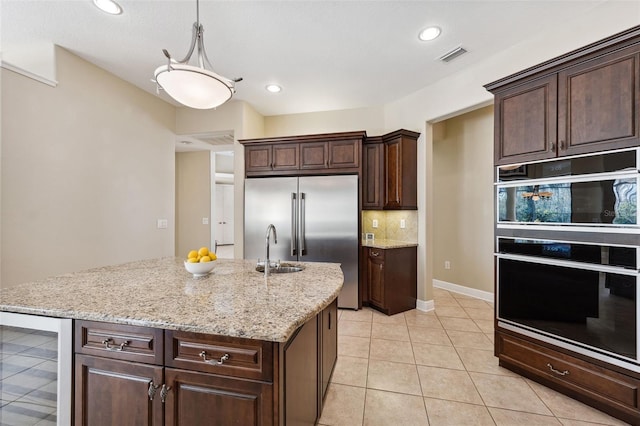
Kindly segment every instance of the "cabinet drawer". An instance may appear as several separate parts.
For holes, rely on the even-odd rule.
[[[368,250],[368,254],[369,258],[374,259],[384,260],[385,256],[385,250],[376,248],[369,248]]]
[[[273,381],[273,343],[255,340],[207,335],[189,332],[166,330],[165,334],[166,344],[166,357],[165,364],[172,367],[231,376],[269,381]]]
[[[103,357],[161,365],[163,361],[163,331],[158,329],[136,326],[88,321],[75,321],[75,352]]]
[[[640,381],[616,372],[594,365],[573,357],[511,336],[498,334],[498,347],[500,359],[543,378],[588,395],[590,399],[606,400],[620,404],[636,410],[640,408],[639,392]]]

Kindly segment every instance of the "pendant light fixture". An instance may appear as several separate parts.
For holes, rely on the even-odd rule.
[[[209,109],[217,107],[228,101],[235,92],[235,83],[241,81],[243,78],[229,79],[221,76],[210,70],[212,67],[207,57],[204,47],[203,34],[204,30],[199,20],[199,0],[196,0],[197,19],[193,26],[193,36],[190,48],[184,59],[180,61],[173,59],[167,50],[163,48],[163,52],[167,59],[168,63],[157,68],[154,74],[158,88],[163,90],[176,101],[188,107],[199,109]],[[188,64],[194,51],[196,50],[198,66],[193,66]]]

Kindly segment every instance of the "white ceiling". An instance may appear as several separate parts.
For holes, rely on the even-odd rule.
[[[247,101],[264,115],[271,115],[377,106],[400,98],[517,43],[538,32],[574,19],[605,0],[437,1],[228,1],[200,0],[200,20],[204,27],[205,48],[216,72],[229,78],[244,77],[237,85],[236,99]],[[125,12],[118,16],[107,15],[94,7],[91,0],[1,0],[1,40],[4,47],[34,42],[51,41],[151,93],[156,93],[156,86],[151,80],[155,68],[166,62],[161,50],[165,48],[175,57],[182,58],[188,49],[196,16],[196,0],[118,0]],[[420,42],[417,37],[419,31],[430,24],[442,27],[442,36],[432,42]],[[470,52],[449,63],[443,63],[435,59],[459,45]],[[270,94],[264,89],[268,83],[276,83],[284,87],[280,94]]]

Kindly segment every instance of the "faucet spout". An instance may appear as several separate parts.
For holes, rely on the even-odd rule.
[[[270,236],[273,232],[274,244],[277,244],[277,234],[275,226],[271,223],[267,228],[265,239],[265,264],[264,269],[265,277],[269,276],[270,268]]]

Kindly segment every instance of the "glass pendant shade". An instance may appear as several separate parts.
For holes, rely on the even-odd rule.
[[[185,58],[179,61],[174,59],[167,50],[163,48],[163,52],[167,60],[167,64],[156,68],[154,75],[159,91],[163,90],[176,101],[188,107],[199,109],[209,109],[218,107],[228,101],[235,92],[235,83],[241,81],[243,78],[229,79],[221,76],[210,70],[212,68],[205,51],[203,38],[204,28],[200,23],[199,14],[199,0],[196,0],[196,21],[193,25],[193,35],[190,47]],[[199,66],[187,65],[195,51]],[[205,68],[207,64],[209,69]]]
[[[233,87],[233,83],[213,72],[203,68],[182,64],[175,63],[170,65],[165,65],[158,67],[155,71],[155,79],[165,92],[178,102],[189,107],[199,109],[210,109],[221,105],[228,101],[232,96],[234,91]]]

